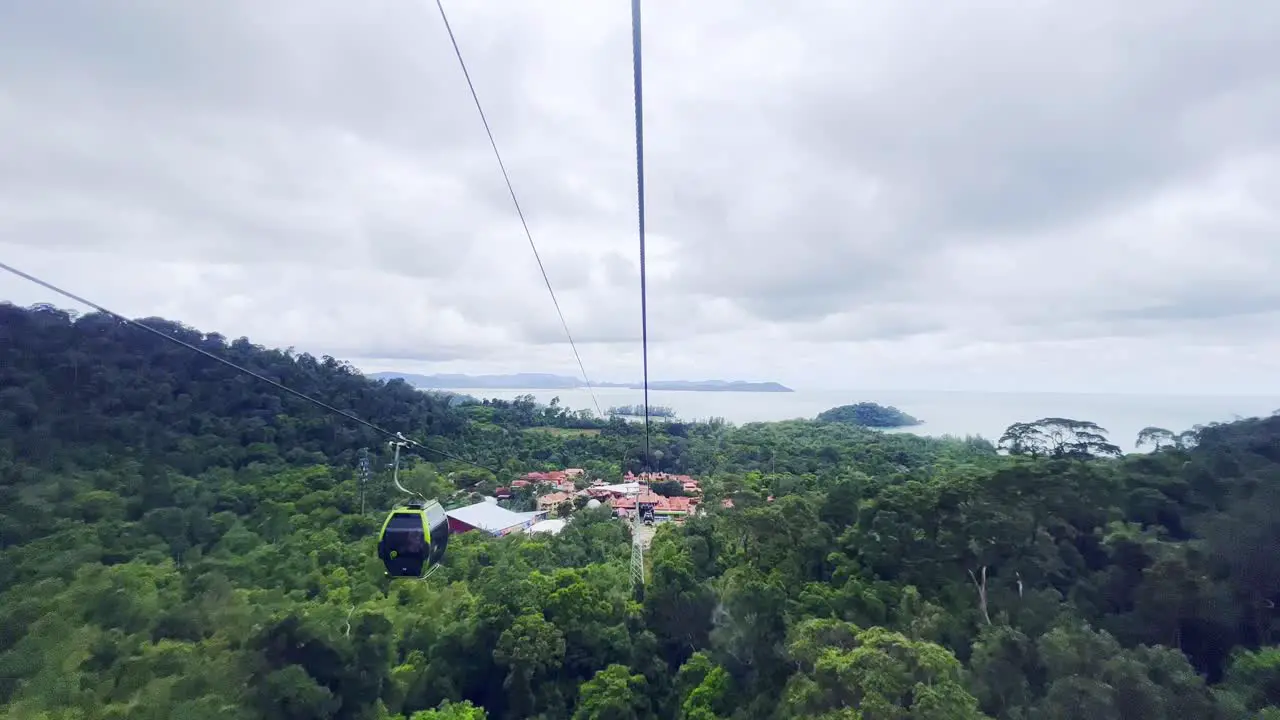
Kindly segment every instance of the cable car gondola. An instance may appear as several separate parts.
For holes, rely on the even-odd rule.
[[[384,522],[379,535],[377,551],[386,568],[386,574],[392,577],[424,578],[437,567],[445,552],[449,536],[448,517],[438,501],[430,500],[407,489],[399,481],[400,448],[410,443],[400,432],[395,439],[389,444],[395,448],[393,483],[399,491],[417,499],[410,500],[392,510]]]
[[[445,552],[449,535],[447,516],[438,501],[412,501],[392,510],[383,523],[378,542],[378,556],[384,563],[388,576],[422,578],[439,564]]]

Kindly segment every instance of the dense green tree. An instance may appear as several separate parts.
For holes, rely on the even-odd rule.
[[[419,711],[410,716],[410,720],[487,720],[488,716],[484,709],[474,706],[468,700],[460,703],[455,703],[448,701],[443,701],[439,707],[435,709]]]
[[[644,675],[631,673],[625,665],[613,664],[600,671],[589,681],[582,685],[576,711],[573,716],[574,720],[639,720],[652,717]]]
[[[650,438],[657,470],[696,474],[704,486],[703,512],[658,529],[647,554],[646,588],[638,601],[630,586],[631,529],[604,508],[575,508],[559,536],[456,534],[440,571],[427,582],[390,581],[373,553],[382,514],[397,500],[385,437],[229,368],[103,315],[0,306],[0,715],[20,720],[291,718],[679,718],[699,720],[794,717],[1197,718],[1229,720],[1280,715],[1276,614],[1280,585],[1272,550],[1280,541],[1280,416],[1198,426],[1181,433],[1149,427],[1139,437],[1152,452],[1122,456],[1094,423],[1053,417],[1011,426],[997,448],[982,438],[928,438],[822,421],[656,423]],[[607,480],[644,466],[644,436],[636,424],[521,399],[472,401],[368,379],[341,361],[267,348],[151,318],[158,329],[427,446],[403,453],[400,479],[414,490],[459,506],[529,471],[576,466]],[[516,510],[535,501],[527,492],[512,501]]]
[[[980,719],[976,701],[961,684],[961,664],[946,650],[930,643],[912,640],[898,633],[882,628],[863,630],[852,624],[834,620],[808,620],[796,626],[788,643],[788,653],[799,669],[788,682],[782,706],[783,716],[789,718],[829,718],[854,717],[866,720],[887,720],[895,718]]]
[[[1011,454],[1083,459],[1099,456],[1120,456],[1121,449],[1107,440],[1107,431],[1093,422],[1064,418],[1044,418],[1030,423],[1017,423],[1009,427],[1000,440],[1000,446]],[[1154,442],[1153,436],[1140,434],[1140,440]]]

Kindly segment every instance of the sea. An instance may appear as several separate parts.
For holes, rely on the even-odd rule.
[[[649,391],[649,405],[670,407],[682,421],[703,420],[719,417],[733,424],[815,417],[820,412],[839,405],[868,402],[895,407],[925,422],[901,431],[930,436],[981,436],[995,442],[1009,425],[1049,417],[1061,417],[1095,422],[1107,430],[1110,441],[1128,452],[1136,449],[1136,435],[1145,427],[1154,426],[1180,432],[1197,425],[1268,416],[1280,410],[1280,396],[1222,396],[1004,392],[877,390],[799,390],[789,393]],[[533,395],[538,402],[545,405],[558,396],[561,405],[573,409],[596,409],[590,392],[585,389],[531,390],[450,389],[455,392],[480,398],[512,399],[522,395]],[[593,391],[601,409],[644,403],[643,391],[624,388],[598,388]]]

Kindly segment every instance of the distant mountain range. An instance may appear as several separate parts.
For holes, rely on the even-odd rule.
[[[427,375],[392,372],[371,373],[369,377],[382,380],[401,379],[418,388],[433,389],[525,389],[537,390],[586,388],[585,383],[574,377],[537,373],[523,373],[504,375],[489,375],[441,374]],[[650,390],[686,391],[755,392],[795,392],[791,389],[776,382],[756,382],[713,380],[694,381],[650,381]],[[616,383],[600,382],[593,385],[600,387],[639,389],[643,387],[641,383]]]

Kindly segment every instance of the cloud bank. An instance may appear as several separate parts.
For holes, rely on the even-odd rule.
[[[1206,0],[936,3],[913,0],[682,3],[653,1],[644,8],[649,307],[652,377],[774,379],[796,386],[1280,393],[1280,5],[1257,0],[1224,6]],[[578,373],[433,3],[315,1],[191,3],[0,0],[0,258],[131,316],[163,315],[207,330],[349,359],[370,370]],[[445,3],[585,367],[598,379],[638,378],[640,324],[629,10],[624,2]],[[64,301],[6,275],[0,296],[19,302]]]

